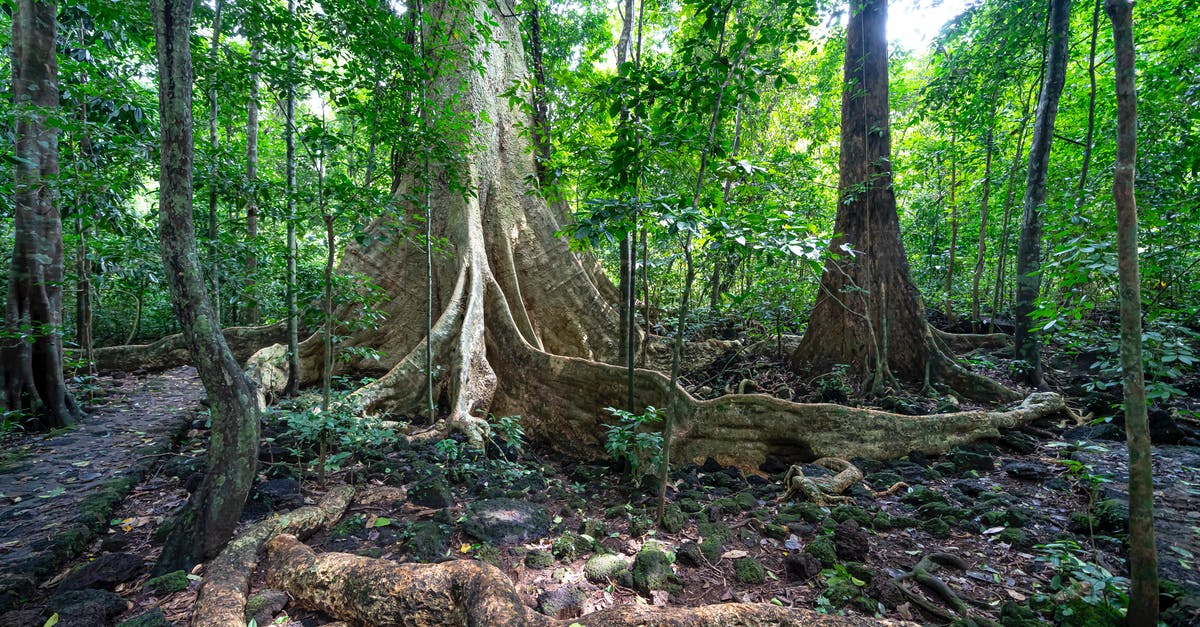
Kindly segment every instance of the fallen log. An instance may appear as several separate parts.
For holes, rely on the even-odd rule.
[[[349,505],[354,494],[354,487],[338,486],[329,491],[315,506],[308,506],[259,522],[231,541],[207,567],[192,616],[191,627],[243,627],[247,624],[245,610],[249,589],[249,581],[257,566],[259,553],[265,544],[278,535],[287,533],[291,537],[307,537],[323,527],[327,527],[339,520]]]
[[[97,348],[94,352],[95,367],[101,371],[162,370],[192,363],[182,334],[172,334],[147,345],[125,345]],[[246,327],[228,327],[222,331],[226,341],[238,362],[243,363],[258,350],[286,339],[286,324],[282,322],[273,325]]]
[[[575,619],[558,621],[525,607],[513,584],[498,568],[478,561],[454,560],[437,564],[405,564],[342,553],[316,553],[293,536],[280,535],[268,543],[268,584],[287,592],[302,606],[320,611],[354,625],[421,627],[442,626],[487,627],[546,627],[575,624],[593,627],[669,626],[677,627],[794,626],[804,625],[813,627],[899,625],[907,623],[869,618],[829,616],[798,608],[786,608],[768,604],[727,604],[697,607],[653,608],[636,605],[621,605]]]

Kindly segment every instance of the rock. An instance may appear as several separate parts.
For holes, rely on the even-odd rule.
[[[566,585],[539,595],[537,599],[537,610],[543,614],[558,619],[568,619],[580,616],[583,612],[583,606],[588,596],[580,587],[573,585]]]
[[[526,501],[503,498],[477,501],[469,506],[462,527],[466,533],[482,541],[499,546],[524,543],[543,538],[549,533],[550,519],[545,507]]]
[[[632,569],[632,579],[633,587],[644,595],[649,595],[650,591],[667,589],[668,585],[673,582],[674,578],[671,566],[675,559],[674,554],[663,550],[659,543],[647,542],[635,557]]]
[[[444,476],[435,474],[417,482],[408,492],[409,500],[418,505],[439,509],[448,507],[453,504],[453,497],[449,485]]]
[[[767,455],[762,463],[759,467],[759,470],[769,475],[784,473],[790,468],[790,462],[780,457],[772,455]]]
[[[1177,601],[1163,612],[1160,619],[1170,627],[1182,627],[1200,624],[1200,596],[1192,595],[1187,595]]]
[[[971,498],[977,497],[987,489],[981,481],[969,480],[960,480],[953,483],[952,487],[958,490],[964,495]]]
[[[21,609],[0,614],[0,627],[28,627],[32,626],[37,627],[43,625],[47,616],[44,610],[40,609]]]
[[[1119,533],[1127,530],[1129,513],[1127,505],[1115,499],[1106,499],[1095,504],[1093,511],[1097,525],[1097,530],[1107,532]]]
[[[1012,461],[1004,464],[1002,468],[1006,474],[1012,478],[1029,481],[1041,481],[1055,476],[1046,465],[1038,463],[1023,461]]]
[[[553,541],[551,551],[556,558],[565,561],[569,561],[574,559],[580,554],[591,550],[591,541],[578,534],[570,532],[566,532]]]
[[[687,517],[679,507],[674,504],[664,506],[662,524],[663,530],[672,534],[680,532],[687,522]]]
[[[954,519],[960,518],[965,513],[962,509],[944,502],[932,502],[920,506],[917,514],[924,518],[939,517]]]
[[[784,560],[785,570],[792,581],[808,581],[818,576],[822,569],[822,564],[820,560],[811,553],[807,551],[792,552],[787,555]]]
[[[888,577],[873,577],[864,591],[865,595],[881,603],[889,610],[893,610],[900,605],[905,602],[904,594],[895,583]]]
[[[886,490],[896,483],[903,481],[903,479],[900,475],[893,472],[882,471],[884,472],[875,472],[868,475],[864,478],[864,482],[869,485],[875,490],[879,491]]]
[[[758,500],[754,495],[748,492],[742,492],[733,498],[738,507],[745,511],[749,511],[755,509],[758,505]]]
[[[589,582],[599,585],[604,585],[611,580],[619,583],[624,586],[629,587],[632,581],[632,575],[629,570],[629,563],[623,556],[610,554],[600,554],[592,557],[584,564],[584,575]]]
[[[450,531],[446,525],[432,520],[415,522],[410,524],[408,534],[408,549],[414,560],[421,562],[435,562],[441,560],[446,554],[449,548]]]
[[[920,528],[930,535],[936,538],[945,538],[949,536],[950,528],[950,524],[945,520],[941,518],[932,518],[920,523]]]
[[[632,537],[639,538],[647,534],[654,526],[652,521],[647,518],[638,516],[631,519],[628,529],[628,534]]]
[[[606,527],[604,521],[597,519],[584,519],[580,525],[578,531],[581,535],[586,535],[598,540],[602,538],[606,535]]]
[[[144,565],[142,557],[128,553],[106,553],[72,571],[62,580],[57,589],[60,592],[90,588],[113,589],[119,584],[133,579],[143,571]]]
[[[708,474],[718,473],[724,469],[724,466],[711,457],[707,457],[700,468],[700,472]]]
[[[836,548],[832,539],[828,536],[819,536],[805,546],[804,551],[819,560],[822,565],[827,567],[832,566],[837,563],[837,555]]]
[[[916,486],[901,497],[901,501],[915,507],[935,502],[942,503],[946,503],[947,499],[940,493],[930,488],[923,486]]]
[[[695,514],[700,512],[704,509],[704,505],[700,502],[691,498],[682,498],[675,503],[683,513],[690,514]]]
[[[274,479],[260,483],[255,489],[253,498],[263,503],[270,511],[284,511],[294,509],[303,506],[303,499],[300,485],[296,480],[288,478]]]
[[[251,596],[246,602],[245,614],[247,621],[253,619],[257,625],[265,627],[273,624],[274,617],[289,603],[289,596],[286,592],[268,589]]]
[[[960,449],[952,450],[947,457],[960,469],[964,471],[973,470],[981,472],[985,472],[993,470],[995,466],[995,462],[991,456],[986,454]]]
[[[1007,528],[996,536],[998,540],[1014,547],[1025,548],[1032,547],[1033,542],[1029,534],[1020,529],[1014,528]]]
[[[739,582],[749,584],[759,584],[763,582],[766,576],[764,567],[756,559],[749,557],[744,557],[734,560],[734,565],[735,577]]]
[[[129,603],[111,591],[94,589],[84,589],[62,592],[57,594],[46,601],[50,611],[59,615],[58,627],[95,627],[99,625],[111,625],[115,617],[126,611]]]
[[[1010,507],[1003,510],[995,510],[987,512],[980,516],[980,522],[987,527],[1003,526],[1012,527],[1023,527],[1031,518],[1032,513],[1024,508],[1016,507]]]
[[[699,545],[693,541],[688,541],[679,546],[676,552],[677,558],[677,562],[681,565],[694,568],[703,566],[706,562],[705,558]]]
[[[158,596],[164,596],[178,592],[187,588],[189,584],[189,580],[185,571],[181,570],[176,570],[154,578],[147,580],[143,586],[143,588]]]
[[[831,510],[830,515],[833,519],[839,523],[847,520],[852,520],[856,521],[862,526],[866,526],[870,525],[873,518],[872,514],[860,507],[853,505],[839,505]]]
[[[554,564],[554,557],[552,553],[548,551],[540,549],[535,549],[530,551],[525,555],[524,562],[526,567],[538,570],[548,568]]]
[[[844,561],[860,562],[865,561],[868,555],[870,545],[868,536],[856,520],[846,520],[837,526],[834,532],[833,541],[837,557]]]
[[[1010,450],[1019,454],[1026,455],[1032,453],[1036,450],[1037,439],[1031,435],[1015,430],[1002,430],[998,444]]]
[[[168,621],[160,608],[155,608],[137,616],[121,622],[116,627],[174,627],[174,624]],[[258,622],[259,625],[268,625],[269,623]]]

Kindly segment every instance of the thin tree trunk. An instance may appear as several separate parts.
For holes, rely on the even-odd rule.
[[[58,130],[47,122],[48,112],[59,109],[56,49],[57,3],[32,0],[19,0],[12,22],[12,48],[16,146],[13,187],[14,215],[14,242],[7,294],[6,321],[7,338],[1,349],[6,408],[32,419],[38,427],[49,429],[71,425],[82,415],[64,382],[61,344],[63,255],[61,215],[55,185],[48,183],[59,176]]]
[[[552,183],[552,173],[547,169],[551,151],[549,108],[545,68],[543,58],[543,45],[541,32],[540,5],[538,0],[534,0],[530,3],[529,20],[530,41],[529,41],[533,81],[532,90],[533,122],[532,137],[536,158],[535,162],[539,181],[543,187]]]
[[[208,468],[204,478],[182,513],[176,517],[156,569],[159,574],[191,566],[216,554],[229,538],[237,524],[255,474],[260,418],[254,389],[227,346],[205,288],[198,256],[192,213],[194,154],[192,104],[193,77],[190,45],[192,0],[156,0],[152,1],[158,57],[161,159],[159,221],[161,254],[174,308],[194,363],[203,382],[211,408],[212,428],[208,451]]]
[[[1049,160],[1055,120],[1065,80],[1068,51],[1070,0],[1050,0],[1049,48],[1042,91],[1039,101],[1031,143],[1016,266],[1015,330],[1014,339],[1016,357],[1025,363],[1024,377],[1027,383],[1036,387],[1043,385],[1042,366],[1040,356],[1040,340],[1033,326],[1032,314],[1036,306],[1041,286],[1041,243]]]
[[[992,310],[992,318],[988,328],[992,332],[996,330],[995,320],[1000,308],[1000,303],[1004,285],[1006,281],[1007,259],[1010,237],[1011,214],[1013,205],[1016,178],[1024,152],[1024,143],[1028,127],[1029,115],[1029,109],[1033,92],[1037,87],[1036,83],[1028,92],[1024,103],[1020,126],[1018,133],[1018,141],[1008,173],[1004,204],[1004,214],[1002,227],[1001,242],[996,271],[996,280],[993,287]]]
[[[259,80],[258,66],[261,52],[261,45],[257,39],[251,38],[250,43],[250,60],[251,70],[247,109],[246,140],[246,174],[249,190],[246,201],[246,232],[247,246],[245,299],[247,304],[244,310],[244,323],[248,325],[258,325],[261,317],[258,293],[258,265],[257,246],[258,224],[258,205],[257,186],[259,113],[258,102]]]
[[[954,149],[955,141],[952,134],[950,155],[951,169],[949,195],[949,201],[951,213],[951,236],[949,246],[947,269],[945,279],[945,313],[948,325],[952,325],[956,322],[952,304],[953,279],[958,235],[958,209],[956,201],[957,171]]]
[[[301,380],[299,352],[299,317],[297,303],[297,257],[298,251],[296,225],[296,206],[295,119],[295,50],[293,44],[287,52],[288,82],[285,105],[286,181],[287,245],[286,298],[288,333],[288,381],[284,394],[291,396],[298,394]],[[288,5],[289,14],[294,16],[296,11],[296,0],[289,0]]]
[[[994,136],[996,107],[995,105],[997,93],[993,90],[992,101],[993,105],[990,112],[988,129],[985,135],[985,170],[982,193],[980,203],[980,226],[977,247],[977,255],[972,280],[972,302],[971,306],[972,330],[977,334],[981,329],[980,284],[984,273],[987,248],[987,232],[989,213],[989,204],[992,181],[992,169],[994,149]],[[995,317],[994,309],[991,318]]]
[[[208,259],[213,289],[212,295],[214,311],[218,324],[222,317],[220,262],[219,255],[219,224],[217,202],[217,182],[219,163],[219,150],[218,123],[219,106],[217,97],[219,52],[224,0],[216,0],[212,28],[210,62],[212,75],[209,79],[208,99],[209,103],[209,143],[211,151],[208,176]]]
[[[1076,196],[1075,208],[1079,209],[1084,203],[1085,193],[1093,147],[1095,124],[1097,86],[1096,71],[1096,54],[1099,35],[1099,22],[1102,0],[1096,0],[1092,18],[1092,27],[1088,69],[1089,75],[1089,102],[1087,127],[1083,149],[1083,161]]]
[[[1132,3],[1125,0],[1106,0],[1105,9],[1113,25],[1118,116],[1117,150],[1113,190],[1117,213],[1121,337],[1120,341],[1129,461],[1129,522],[1131,593],[1127,620],[1131,626],[1156,625],[1158,616],[1158,590],[1157,559],[1154,524],[1151,447],[1143,370],[1140,279],[1138,252],[1138,220],[1134,186],[1135,181],[1137,120],[1135,76],[1135,58],[1132,27]]]

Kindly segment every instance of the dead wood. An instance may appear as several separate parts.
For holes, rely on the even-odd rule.
[[[96,348],[94,352],[95,365],[98,370],[132,371],[140,369],[154,371],[190,364],[191,358],[182,334],[172,334],[147,345],[126,345]],[[272,325],[247,327],[228,327],[222,331],[228,345],[238,362],[244,362],[258,350],[283,340],[287,327],[283,322]]]
[[[560,621],[541,615],[524,606],[511,581],[498,569],[482,562],[457,560],[434,564],[405,564],[342,553],[316,553],[294,537],[282,534],[268,544],[268,584],[288,592],[299,604],[355,625],[425,627],[437,626],[536,627],[577,624],[593,627],[671,626],[676,627],[795,626],[805,625],[817,627],[899,625],[904,623],[869,618],[826,616],[807,610],[764,604],[729,604],[689,608],[653,608],[635,605],[622,605],[574,619]]]
[[[796,465],[791,466],[784,478],[785,493],[781,500],[790,500],[799,496],[805,500],[824,507],[840,503],[852,502],[854,498],[841,495],[848,489],[863,480],[863,474],[857,466],[844,459],[827,457],[816,460],[812,463],[836,472],[833,477],[807,477],[800,466]]]
[[[326,494],[317,505],[305,507],[257,523],[231,541],[207,567],[192,616],[191,627],[243,627],[246,623],[245,610],[249,588],[249,581],[257,566],[260,551],[268,541],[280,534],[307,537],[321,528],[330,526],[342,516],[354,495],[354,489],[349,486],[338,486]]]

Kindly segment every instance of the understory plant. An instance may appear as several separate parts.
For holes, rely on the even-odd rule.
[[[611,458],[624,464],[631,475],[637,477],[654,472],[662,461],[663,433],[650,426],[662,422],[663,418],[657,409],[649,405],[642,414],[634,414],[628,411],[611,407],[605,408],[612,416],[618,419],[619,423],[606,426],[606,434],[605,449]]]
[[[1089,625],[1121,622],[1128,606],[1129,579],[1112,574],[1107,568],[1087,559],[1087,551],[1075,540],[1061,540],[1036,547],[1040,554],[1036,560],[1047,564],[1053,573],[1049,586],[1052,595],[1037,594],[1033,600],[1033,605],[1053,609],[1055,624]]]

